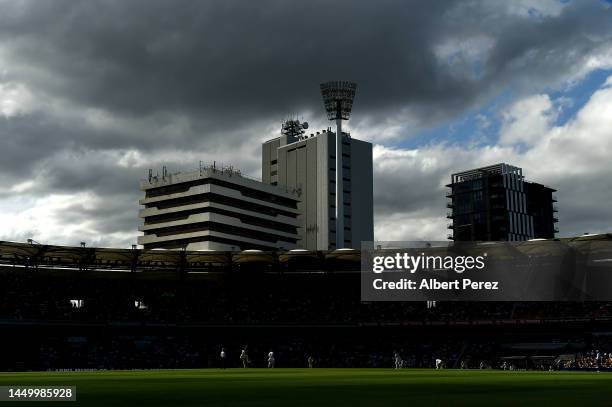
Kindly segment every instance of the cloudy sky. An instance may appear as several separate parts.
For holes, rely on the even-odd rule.
[[[317,84],[330,79],[352,79],[360,84],[349,126],[352,136],[374,142],[375,194],[375,235],[380,240],[446,239],[445,187],[451,172],[501,162],[522,166],[527,179],[558,188],[560,236],[612,231],[612,5],[606,1],[517,0],[513,1],[314,1],[170,0],[44,1],[0,0],[0,239],[22,241],[31,237],[40,243],[129,247],[137,239],[139,183],[149,168],[168,167],[170,171],[194,169],[200,160],[230,163],[252,175],[260,174],[260,142],[278,135],[282,119],[294,115],[309,121],[314,130],[327,127]]]

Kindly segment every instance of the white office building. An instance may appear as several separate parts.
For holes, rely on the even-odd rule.
[[[138,243],[146,249],[157,248],[199,250],[238,250],[257,249],[261,250],[292,249],[297,248],[299,222],[298,195],[294,190],[248,178],[231,168],[218,168],[214,165],[200,168],[194,171],[169,174],[164,170],[161,176],[153,176],[150,170],[148,179],[141,182],[141,189],[146,195],[139,203],[145,207],[138,213],[143,222],[139,229],[144,234],[138,237]]]
[[[298,231],[298,247],[311,250],[328,250],[336,248],[335,190],[336,144],[335,133],[330,129],[306,136],[297,121],[287,121],[282,129],[292,126],[295,131],[283,131],[281,136],[263,143],[262,150],[262,182],[274,185],[286,185],[296,190],[300,200],[298,204],[300,222],[301,226]],[[359,249],[362,241],[373,241],[373,179],[372,144],[351,138],[349,134],[343,132],[342,170],[344,197],[344,247]]]

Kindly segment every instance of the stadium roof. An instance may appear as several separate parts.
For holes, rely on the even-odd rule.
[[[235,269],[244,270],[254,267],[259,270],[322,271],[338,272],[345,271],[359,271],[361,267],[361,252],[356,250],[316,251],[246,251],[240,252],[218,251],[192,251],[178,250],[103,248],[76,247],[0,241],[0,266],[35,268],[144,272],[149,271],[198,272],[222,272]],[[590,254],[600,251],[610,253],[612,233],[607,234],[587,235],[554,240],[515,242],[501,242],[487,245],[486,252],[493,253],[509,245],[513,246],[515,253],[528,256],[544,256],[553,254],[556,248],[568,245],[579,251],[588,250]],[[418,250],[438,254],[441,248],[433,247]],[[471,247],[481,249],[477,244]],[[455,252],[459,247],[450,249]]]

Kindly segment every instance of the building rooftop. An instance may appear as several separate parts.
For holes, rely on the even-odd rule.
[[[523,179],[522,168],[503,163],[500,163],[492,165],[478,168],[455,173],[451,174],[452,183],[445,186],[452,187],[453,184],[492,175],[499,174],[501,175],[506,174],[514,174]],[[529,182],[532,184],[536,184],[541,185],[545,188],[549,189],[553,192],[557,191],[556,189],[541,183],[525,180],[525,182]]]
[[[263,183],[260,179],[246,175],[242,171],[231,166],[220,165],[212,164],[200,165],[200,168],[189,171],[181,171],[173,173],[168,173],[164,167],[161,175],[157,174],[153,175],[150,169],[148,179],[141,180],[140,185],[140,189],[144,191],[149,189],[207,178],[214,178],[221,179],[245,186],[264,191],[273,194],[295,198],[298,193],[297,189],[288,187]]]
[[[488,166],[464,171],[452,174],[452,178],[453,182],[461,182],[486,176],[497,174],[503,175],[504,174],[515,174],[522,178],[523,177],[521,168],[504,163],[501,163]]]

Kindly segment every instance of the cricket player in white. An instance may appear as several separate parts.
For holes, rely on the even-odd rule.
[[[223,369],[227,368],[226,367],[226,353],[224,349],[225,348],[222,348],[220,354],[220,367]]]
[[[314,358],[312,356],[308,356],[307,360],[308,368],[313,368],[314,366]]]
[[[275,364],[275,361],[274,354],[271,350],[268,354],[268,368],[274,368]]]
[[[242,363],[244,369],[248,367],[248,356],[246,352],[246,349],[242,349],[240,356],[240,359]]]
[[[394,359],[395,369],[400,369],[402,366],[402,360],[398,352],[394,352]]]
[[[441,359],[437,358],[435,360],[435,368],[438,370],[443,368],[443,361]]]

